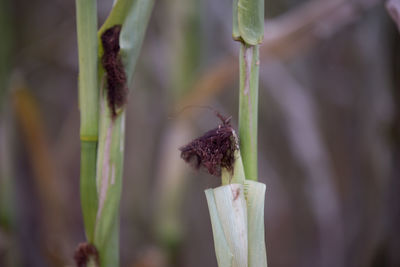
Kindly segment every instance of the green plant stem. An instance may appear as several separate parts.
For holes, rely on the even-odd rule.
[[[257,147],[258,101],[259,56],[259,45],[254,45],[256,46],[241,43],[239,62],[240,68],[240,84],[239,107],[239,128],[240,148],[246,179],[256,181],[258,180]]]
[[[98,109],[99,103],[98,96],[97,73],[98,52],[97,27],[97,5],[96,0],[76,0],[77,27],[79,66],[79,103],[81,115],[81,126],[80,130],[81,146],[81,176],[80,180],[81,194],[81,202],[84,220],[86,236],[89,242],[93,242],[94,238],[94,227],[96,219],[97,207],[96,168],[97,147],[98,135]]]
[[[116,117],[112,119],[105,86],[104,70],[100,63],[103,52],[100,37],[105,30],[115,25],[122,25],[122,30],[119,38],[120,54],[128,82],[126,86],[130,87],[133,73],[144,37],[152,8],[155,0],[117,0],[108,18],[97,33],[97,11],[96,0],[76,0],[79,64],[80,71],[79,88],[79,98],[81,113],[81,200],[87,238],[90,243],[94,243],[99,252],[101,266],[119,266],[118,234],[119,230],[119,205],[121,197],[125,125],[125,110],[121,109]],[[99,91],[102,96],[99,100]]]
[[[122,188],[123,161],[125,126],[125,111],[113,120],[111,118],[111,112],[107,104],[107,100],[104,96],[102,100],[99,143],[97,165],[97,186],[99,193],[99,207],[97,213],[94,242],[100,253],[101,266],[119,266],[118,231],[119,206]]]
[[[92,244],[94,240],[94,226],[96,221],[97,205],[98,207],[97,199],[96,176],[96,166],[97,142],[93,141],[81,141],[81,177],[80,181],[81,195],[81,202],[83,214],[85,229],[87,240]]]
[[[124,153],[125,119],[125,109],[123,106],[116,117],[112,118],[111,111],[108,102],[107,88],[102,85],[100,100],[100,118],[99,139],[97,155],[97,164],[96,179],[98,194],[98,207],[94,235],[94,244],[99,251],[101,267],[119,267],[119,209],[122,190],[122,182]],[[127,87],[130,88],[135,67],[143,41],[149,19],[154,2],[154,0],[118,0],[115,4],[108,18],[98,32],[99,51],[98,55],[99,61],[103,54],[103,50],[100,38],[103,32],[114,25],[122,25],[121,32],[119,38],[120,54],[127,79]],[[104,81],[106,77],[103,67],[99,63],[98,81]],[[101,83],[105,85],[106,81]]]

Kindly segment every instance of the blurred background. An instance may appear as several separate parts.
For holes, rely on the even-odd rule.
[[[382,0],[276,0],[265,2],[266,23],[264,43],[261,47],[259,112],[259,179],[267,185],[265,214],[268,266],[323,267],[400,267],[400,52],[399,33],[388,15]],[[238,97],[238,44],[231,39],[231,0],[158,0],[154,9],[135,74],[128,105],[123,194],[121,208],[121,266],[146,267],[178,266],[185,267],[216,266],[211,227],[204,190],[219,185],[220,181],[204,172],[195,172],[181,160],[178,148],[221,122],[207,109],[190,108],[178,113],[181,108],[190,105],[210,105],[226,116],[233,115],[233,125],[237,129]],[[80,155],[77,75],[78,65],[74,1],[54,0],[0,0],[0,266],[73,266],[73,254],[78,243],[85,241],[79,197],[79,159]],[[112,7],[112,0],[98,0],[100,26]]]

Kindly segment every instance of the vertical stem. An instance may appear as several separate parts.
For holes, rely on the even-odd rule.
[[[258,113],[258,86],[259,64],[259,45],[254,45],[256,46],[241,43],[239,63],[240,65],[240,84],[239,107],[239,127],[240,149],[242,157],[246,179],[258,181],[257,146],[257,135]]]
[[[12,155],[9,144],[11,140],[11,134],[10,130],[12,126],[11,119],[10,105],[8,100],[10,99],[9,90],[9,78],[11,73],[13,49],[12,50],[13,38],[13,27],[11,1],[7,0],[0,1],[0,31],[2,34],[2,40],[0,43],[0,227],[12,228],[15,215],[14,196],[14,181],[12,178]]]
[[[80,70],[79,91],[81,114],[81,139],[82,143],[81,158],[81,197],[86,233],[89,242],[94,244],[99,252],[101,267],[119,267],[119,249],[118,245],[119,219],[119,206],[121,197],[125,124],[125,109],[118,110],[118,115],[112,114],[108,99],[107,88],[98,86],[105,75],[103,67],[98,63],[99,59],[103,54],[101,42],[101,36],[104,31],[115,25],[122,25],[118,44],[120,48],[119,52],[128,82],[126,86],[129,87],[133,72],[140,50],[153,5],[155,0],[122,0],[116,1],[110,14],[101,29],[97,33],[97,11],[96,0],[76,0],[78,39],[79,61]],[[102,92],[101,96],[99,100],[99,92]]]
[[[97,209],[94,240],[94,244],[99,249],[101,266],[119,266],[119,209],[122,190],[122,184],[125,131],[125,110],[113,120],[111,117],[111,110],[108,108],[106,95],[101,100],[102,104],[101,109],[99,136],[99,142],[97,164],[97,186],[99,194],[98,211]]]
[[[13,14],[11,6],[12,1],[6,0],[2,0],[0,3],[0,31],[2,35],[2,39],[0,43],[0,113],[4,113],[4,107],[2,106],[8,103],[4,100],[8,99],[9,79],[11,72],[12,65],[13,47],[13,43],[14,36],[13,31],[14,27],[12,17]]]
[[[79,67],[79,103],[81,114],[81,126],[80,130],[81,146],[81,176],[80,180],[81,194],[81,202],[84,220],[86,235],[89,242],[93,242],[94,238],[94,227],[96,219],[97,207],[96,168],[97,145],[98,137],[98,108],[99,102],[98,97],[97,74],[98,41],[97,36],[97,5],[96,0],[76,0],[77,29],[78,41]]]
[[[97,201],[96,174],[96,162],[97,146],[97,142],[93,141],[81,141],[81,169],[80,176],[81,174],[80,185],[80,192],[82,209],[87,240],[92,244],[94,240],[94,227],[96,219],[97,207],[98,204]]]

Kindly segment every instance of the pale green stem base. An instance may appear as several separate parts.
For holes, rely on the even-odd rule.
[[[235,154],[235,161],[234,166],[233,173],[232,173],[225,168],[222,168],[221,173],[221,175],[222,185],[233,184],[244,184],[246,177],[245,177],[243,165],[240,151],[236,149]]]

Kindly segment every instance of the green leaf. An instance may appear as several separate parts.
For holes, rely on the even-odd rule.
[[[264,29],[264,0],[233,0],[233,37],[236,41],[240,39],[247,44],[252,45],[256,45],[261,43],[263,39]]]
[[[214,238],[215,248],[218,262],[220,267],[230,266],[239,267],[247,267],[248,261],[247,219],[247,212],[246,203],[244,195],[243,185],[237,184],[231,184],[229,185],[221,186],[214,189],[210,189],[206,191],[207,200],[210,208],[210,214],[213,228]]]
[[[134,70],[141,48],[144,38],[146,30],[154,3],[154,0],[137,0],[133,1],[128,11],[128,14],[123,24],[120,36],[120,51],[123,63],[127,77],[128,84],[131,82]]]
[[[115,4],[110,14],[98,32],[99,52],[99,58],[101,58],[104,52],[101,43],[101,36],[105,30],[114,26],[115,25],[122,25],[120,36],[120,52],[127,77],[128,85],[129,87],[141,48],[154,3],[154,0],[118,0]]]
[[[239,28],[238,19],[238,6],[239,0],[233,0],[233,8],[232,25],[232,35],[233,39],[239,41],[241,40],[241,36]]]
[[[99,30],[97,34],[98,38],[99,48],[98,57],[101,58],[102,56],[104,51],[102,45],[101,39],[101,35],[108,29],[116,25],[122,25],[124,22],[129,10],[132,5],[136,0],[117,0],[114,5],[108,17]]]
[[[245,186],[247,207],[248,229],[248,246],[249,252],[248,257],[249,267],[267,267],[267,262],[265,242],[264,219],[264,208],[265,192],[266,188],[265,184],[253,181],[245,180]]]
[[[115,220],[112,226],[110,233],[110,237],[109,237],[107,246],[103,246],[102,249],[104,250],[100,250],[100,255],[104,256],[100,256],[101,264],[101,266],[119,266],[119,219],[117,216],[117,220]],[[94,266],[97,267],[99,266]]]
[[[205,190],[212,226],[213,235],[214,243],[218,266],[231,267],[233,263],[233,256],[226,239],[224,233],[221,223],[219,219],[218,213],[214,196],[214,192],[212,189]]]
[[[244,184],[246,178],[245,176],[243,164],[241,154],[239,149],[235,150],[234,155],[235,160],[233,166],[233,173],[225,168],[221,168],[221,175],[222,185],[233,184]],[[238,146],[238,138],[235,131],[233,131],[233,133],[235,140],[235,141]]]
[[[94,242],[100,253],[101,266],[119,266],[114,264],[107,264],[118,262],[118,255],[119,257],[118,247],[114,245],[113,239],[118,238],[118,233],[114,232],[115,227],[118,227],[119,207],[122,190],[123,154],[125,129],[125,111],[113,121],[112,121],[106,109],[102,109],[101,118],[98,156],[97,163],[97,186],[99,194],[99,208],[97,213],[97,217]],[[103,98],[103,105],[107,105],[105,101]]]

